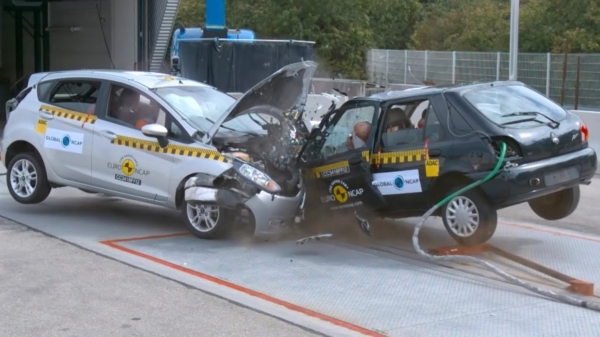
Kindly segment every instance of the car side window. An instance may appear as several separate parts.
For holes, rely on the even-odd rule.
[[[124,125],[139,130],[145,125],[150,124],[159,124],[167,127],[167,114],[156,101],[134,89],[117,85],[111,85],[107,117]]]
[[[66,80],[59,82],[49,95],[47,103],[66,109],[88,114],[94,114],[101,82],[76,80]]]
[[[388,108],[383,116],[381,144],[383,148],[390,148],[407,145],[418,144],[422,144],[424,137],[423,127],[425,126],[426,119],[430,105],[429,99],[422,99],[403,103],[400,105],[393,105]]]
[[[165,126],[167,128],[168,132],[168,138],[181,141],[185,141],[185,135],[183,130],[182,130],[171,116],[170,115],[167,119]]]
[[[431,141],[437,141],[442,139],[444,133],[437,114],[432,105],[430,105],[424,113],[425,114],[422,119],[424,126],[425,139],[429,139]]]
[[[350,108],[342,112],[341,116],[324,131],[326,138],[320,150],[322,156],[326,158],[335,155],[343,153],[355,149],[365,148],[367,140],[371,129],[371,125],[375,112],[375,106],[371,105],[362,107]],[[354,133],[355,125],[358,132]]]

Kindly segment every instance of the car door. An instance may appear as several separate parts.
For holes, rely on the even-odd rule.
[[[379,192],[371,184],[370,146],[374,137],[374,131],[371,127],[364,146],[355,148],[349,145],[349,136],[357,122],[366,122],[371,125],[377,117],[379,109],[379,103],[372,101],[347,104],[331,115],[330,123],[323,125],[321,130],[316,137],[310,140],[301,155],[302,165],[308,168],[305,172],[305,179],[307,186],[307,209],[332,212],[372,211],[383,206],[383,200]]]
[[[393,205],[393,209],[387,210],[392,213],[410,216],[416,211],[426,210],[429,204],[430,190],[432,180],[439,176],[442,154],[447,147],[439,121],[434,96],[425,96],[388,102],[384,107],[384,111],[379,123],[380,133],[375,142],[377,151],[373,154],[374,167],[373,171],[374,183],[389,205]]]
[[[71,79],[54,80],[38,83],[38,97],[41,103],[39,109],[35,127],[38,143],[44,154],[44,158],[47,164],[60,178],[68,181],[85,184],[91,184],[91,176],[93,140],[93,134],[97,117],[97,101],[103,83],[99,80],[80,78],[69,78]]]
[[[92,155],[92,183],[97,187],[142,200],[162,202],[168,199],[169,178],[173,163],[173,155],[159,152],[160,146],[155,138],[145,136],[141,131],[142,125],[155,123],[166,125],[167,111],[148,95],[137,88],[119,83],[109,82],[103,94],[103,100],[104,104],[98,120],[95,125]]]

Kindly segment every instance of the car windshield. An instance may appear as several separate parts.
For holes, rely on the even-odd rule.
[[[196,86],[174,86],[172,87],[165,87],[156,89],[155,92],[180,114],[188,120],[191,126],[202,132],[209,130],[228,108],[232,106],[236,101],[233,97],[212,88]],[[243,114],[223,124],[219,131],[250,133],[256,133],[260,134],[265,133],[261,125],[267,122],[259,117],[253,117],[247,114]]]
[[[520,85],[509,85],[492,87],[486,89],[473,91],[464,95],[465,99],[474,106],[489,119],[495,123],[507,127],[511,127],[526,128],[540,125],[540,123],[558,122],[564,119],[567,115],[566,111],[560,106],[545,96],[530,88]]]

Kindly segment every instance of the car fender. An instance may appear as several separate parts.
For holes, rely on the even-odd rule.
[[[17,123],[10,123],[4,130],[1,147],[2,159],[3,165],[7,168],[9,164],[7,161],[6,156],[9,148],[14,144],[18,142],[25,142],[31,145],[40,155],[43,160],[43,150],[35,134],[32,130],[33,127],[31,123],[21,122]],[[46,170],[49,178],[53,177],[53,172],[46,161],[43,161]]]
[[[168,204],[173,208],[177,207],[177,194],[189,178],[197,174],[203,174],[209,177],[217,177],[233,167],[233,164],[231,160],[221,161],[214,159],[207,158],[187,157],[175,155],[174,158],[174,165],[172,166],[169,186],[169,197]],[[198,144],[194,144],[195,146],[209,150],[214,150]]]

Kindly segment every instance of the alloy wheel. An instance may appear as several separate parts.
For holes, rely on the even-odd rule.
[[[10,174],[10,179],[11,187],[15,194],[22,198],[26,198],[30,197],[34,193],[37,186],[37,181],[38,175],[35,166],[29,160],[25,159],[20,159],[12,166]]]
[[[191,225],[197,230],[201,232],[208,232],[214,229],[218,222],[220,217],[220,210],[218,206],[206,205],[193,205],[187,204],[187,215]]]

